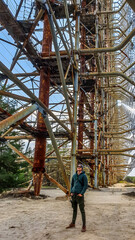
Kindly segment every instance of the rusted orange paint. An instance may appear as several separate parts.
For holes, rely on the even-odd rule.
[[[46,139],[45,137],[41,135],[36,138],[35,148],[34,161],[33,167],[33,171],[35,174],[35,186],[34,184],[35,195],[39,195],[42,181],[42,176],[41,176],[44,171],[45,164],[46,144]],[[49,96],[50,76],[50,69],[43,66],[42,65],[40,72],[40,81],[39,98],[47,107],[49,104]],[[52,38],[47,14],[45,11],[44,20],[44,28],[42,46],[42,54],[49,54],[51,50],[52,42]],[[37,129],[44,133],[45,132],[47,131],[42,115],[39,111],[38,116],[37,125]]]

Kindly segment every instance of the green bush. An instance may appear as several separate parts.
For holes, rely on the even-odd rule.
[[[133,177],[127,176],[125,179],[126,181],[130,183],[134,183],[135,185],[135,177]]]

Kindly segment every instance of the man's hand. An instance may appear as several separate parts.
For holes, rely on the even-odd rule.
[[[72,193],[69,195],[73,196],[75,194]]]
[[[78,194],[77,196],[82,197],[82,194]]]

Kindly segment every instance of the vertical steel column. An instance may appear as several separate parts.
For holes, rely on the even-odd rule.
[[[97,178],[98,176],[98,159],[97,144],[97,135],[98,137],[97,132],[98,116],[97,110],[98,104],[97,88],[95,85],[95,114],[93,115],[95,115],[94,119],[95,117],[94,126],[94,132],[95,130],[94,139],[94,146],[95,162],[95,174],[94,183],[94,187],[97,188],[98,186]]]
[[[91,186],[94,187],[94,168],[95,164],[94,159],[91,159],[89,164],[90,166],[90,174]],[[90,125],[91,130],[92,134],[90,142],[90,149],[93,149],[94,151],[94,131],[93,133],[94,126],[94,122],[91,122]],[[94,95],[95,97],[94,90],[91,94],[91,107],[94,114]]]
[[[108,106],[108,91],[105,96],[105,113],[106,111],[105,120],[105,127],[106,131],[108,131],[108,127],[109,121],[108,122],[109,117]],[[107,169],[106,170],[107,166],[107,155],[104,156],[104,161],[103,174],[104,178],[103,179],[104,183],[103,181],[104,186],[106,186],[106,175],[107,171],[106,173]],[[108,146],[107,142],[107,138],[105,138],[105,148],[106,150]]]
[[[36,137],[35,149],[34,162],[33,167],[34,189],[35,195],[39,195],[43,177],[45,160],[46,146],[46,139],[43,135]],[[40,81],[39,98],[48,108],[49,100],[49,96],[50,76],[50,70],[51,69],[42,67],[40,71]],[[43,36],[42,49],[42,53],[49,55],[49,54],[51,50],[52,40],[49,22],[48,19],[47,13],[45,10],[44,21],[44,29]],[[44,133],[47,131],[42,114],[39,112],[38,112],[37,129]],[[46,72],[46,77],[45,75]]]
[[[107,47],[111,47],[111,45],[109,39],[111,39],[111,32],[109,28],[110,24],[110,15],[107,15],[106,17],[107,27],[106,31]],[[108,154],[106,157],[106,185],[109,185],[109,167],[110,157]],[[106,65],[107,69],[107,72],[110,72],[111,70],[111,58],[110,53],[107,53],[107,67]],[[107,92],[107,112],[109,107],[110,108],[108,104],[109,104],[109,100],[111,105],[111,97],[110,95],[110,99],[108,94]],[[106,3],[107,11],[109,11],[111,6],[111,2],[107,0]],[[108,149],[108,146],[110,139],[106,139],[106,146]]]
[[[101,91],[98,91],[98,110],[97,114],[98,120],[98,128],[97,126],[98,133],[97,140],[98,138],[97,147],[97,152],[98,150],[99,149],[103,147],[101,147],[102,145],[101,136],[101,132],[102,126],[101,128],[102,122],[102,118],[101,114],[102,108],[102,98],[101,83],[101,79],[99,79],[98,82],[98,89]],[[102,178],[101,174],[101,170],[102,162],[101,164],[102,156],[98,155],[100,156],[96,156],[98,157],[98,179],[97,181],[99,186],[101,186],[101,178]]]
[[[109,107],[109,102],[111,104],[111,101],[109,97],[109,95],[107,92],[106,103],[106,111],[107,113],[106,120],[107,118],[106,123],[108,127],[109,123],[108,119],[109,121],[109,110],[111,107],[110,108],[111,105]],[[105,176],[106,180],[105,181],[105,185],[108,185],[108,168],[109,156],[107,156],[109,155],[105,156]],[[112,139],[106,139],[106,143],[105,141],[106,145],[106,147],[105,147],[107,150],[110,140]]]
[[[97,139],[98,135],[97,132],[98,116],[98,95],[97,86],[95,86],[95,115],[94,113],[95,117],[94,117],[95,119],[94,124],[95,136],[94,134],[95,139],[94,140],[95,144],[94,148],[95,158],[95,176],[94,187],[96,188],[98,187],[98,183],[97,179],[98,175],[98,159],[97,144]],[[95,47],[96,48],[98,48],[98,16],[96,16],[96,23],[95,21],[96,27],[95,25],[96,31]],[[96,11],[98,11],[98,1],[96,0]]]
[[[105,147],[105,141],[104,137],[105,129],[105,114],[104,116],[105,112],[105,93],[103,88],[101,89],[102,99],[102,130],[103,128],[102,137],[102,142],[101,145],[103,150]],[[105,157],[103,154],[102,159],[103,166],[102,175],[102,185],[105,186]],[[104,79],[102,79],[101,81],[102,87],[103,85]]]
[[[74,70],[74,99],[73,116],[73,125],[74,133],[72,143],[72,151],[71,168],[71,177],[70,175],[71,179],[76,170],[76,147],[77,131],[77,111],[78,95],[78,71],[76,70]],[[80,27],[80,14],[77,8],[80,7],[80,0],[77,1],[76,10],[76,24],[75,41],[75,50],[78,50],[79,48],[79,43]],[[75,57],[77,68],[78,66],[78,55],[75,55]]]
[[[83,132],[84,126],[83,128],[84,124],[83,122],[84,112],[84,94],[85,94],[83,90],[81,89],[80,88],[79,99],[79,113],[78,111],[79,119],[80,120],[78,126],[78,149],[82,149],[83,147]],[[86,36],[86,32],[84,26],[82,26],[81,29],[81,49],[85,48],[84,47]],[[85,71],[85,56],[81,56],[81,72],[84,73]],[[81,5],[82,9],[85,8],[86,4],[86,0],[83,0]],[[82,152],[79,153],[82,154]]]
[[[82,149],[83,147],[83,132],[84,126],[83,128],[84,124],[83,122],[84,112],[84,91],[80,90],[79,97],[79,108],[78,115],[80,122],[79,120],[78,127],[78,149]],[[82,154],[82,152],[79,153]]]
[[[102,139],[102,148],[105,148],[105,141],[104,134],[106,130],[106,124],[105,111],[107,115],[105,104],[106,104],[106,94],[104,90],[105,89],[101,89],[102,99],[102,126],[103,130]],[[102,158],[103,167],[102,168],[102,186],[105,186],[105,157],[107,157],[103,155]],[[105,56],[102,55],[102,59],[103,69],[105,72],[106,68],[106,63]],[[101,41],[104,41],[106,32],[106,29],[104,29],[103,31],[102,29]],[[107,23],[106,22],[105,16],[101,15],[102,21],[101,19],[102,23],[103,24]],[[101,6],[102,7],[101,11],[104,11],[104,9],[106,5],[105,1],[104,0]],[[101,78],[101,83],[102,87],[106,82],[106,79],[104,78],[102,80]]]

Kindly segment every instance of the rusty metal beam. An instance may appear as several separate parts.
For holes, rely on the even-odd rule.
[[[116,168],[117,166],[118,168],[121,167],[124,168],[122,167],[126,168],[130,167],[130,165],[124,164],[123,165],[121,164],[119,165],[109,165],[109,168],[114,167]]]
[[[57,144],[56,140],[52,131],[52,129],[49,121],[47,115],[41,110],[43,109],[39,109],[40,111],[41,113],[42,111],[42,115],[44,119],[46,127],[48,131],[50,138],[52,142],[52,144],[54,148],[57,158],[58,161],[61,168],[62,173],[63,177],[68,189],[69,192],[70,188],[70,183],[66,173],[64,165],[62,161],[62,160]]]
[[[24,159],[26,160],[24,161],[27,161],[32,167],[33,163],[33,162],[23,154],[19,151],[18,150],[17,148],[16,148],[8,142],[6,142],[6,145],[16,153],[21,157]]]
[[[118,132],[109,132],[109,131],[104,133],[105,136],[109,135],[113,135],[122,134],[135,130],[135,128],[132,128],[124,131]]]
[[[51,34],[52,32],[52,37],[53,41],[56,54],[58,69],[59,69],[60,79],[62,84],[63,90],[64,95],[67,107],[68,112],[71,125],[72,127],[72,115],[69,99],[67,92],[68,92],[64,77],[64,73],[61,59],[60,57],[58,44],[55,32],[54,25],[51,13],[50,13],[48,5],[45,2],[45,6],[48,14],[48,19],[50,24]]]
[[[118,45],[114,47],[102,48],[95,48],[81,49],[77,50],[79,51],[74,50],[75,52],[80,54],[83,55],[87,55],[97,53],[113,52],[120,50],[125,46],[126,46],[126,45],[135,35],[135,27],[124,40]]]
[[[71,57],[70,54],[69,50],[65,41],[62,33],[59,26],[55,17],[55,15],[51,6],[51,5],[49,1],[47,1],[48,5],[52,15],[53,19],[54,22],[58,32],[61,38],[63,44],[69,57]]]
[[[83,147],[83,137],[84,125],[82,121],[79,121],[80,119],[83,120],[84,116],[84,103],[85,97],[87,100],[87,97],[86,97],[84,92],[83,89],[80,88],[79,95],[79,103],[78,118],[79,118],[78,120],[78,149],[82,149]],[[85,26],[82,26],[80,31],[81,35],[81,49],[85,48],[84,47],[84,45],[86,41],[85,38],[86,40],[86,31],[84,27]],[[85,57],[83,56],[82,55],[80,60],[81,64],[81,71],[84,72],[85,72]],[[82,8],[86,6],[86,0],[83,0],[81,4]]]
[[[40,177],[42,176],[45,169],[45,165],[46,145],[46,137],[42,135],[43,136],[39,136],[36,138],[35,147],[34,158],[34,162],[32,172],[33,170],[33,175],[34,191],[35,195],[39,195],[42,182],[40,181],[44,178]],[[40,78],[39,97],[40,101],[48,107],[49,105],[49,98],[50,78],[50,69],[47,67],[42,67],[40,70]],[[42,45],[42,54],[44,54],[44,53],[49,55],[50,52],[52,47],[52,39],[50,27],[48,19],[47,13],[45,10],[44,19],[44,27]],[[37,127],[37,129],[43,132],[46,132],[47,130],[44,120],[41,113],[42,112],[38,112]],[[46,76],[45,74],[46,71]]]
[[[116,88],[120,88],[134,98],[135,98],[135,95],[131,92],[130,92],[125,88],[119,85],[111,85],[107,87],[105,86],[102,87],[106,89],[108,88],[110,89],[114,88],[115,90]],[[118,90],[117,89],[117,91],[118,91]]]
[[[31,103],[33,101],[29,98],[23,97],[24,96],[19,96],[19,95],[8,92],[1,90],[0,91],[0,95],[3,96],[7,96],[7,97],[19,100]]]
[[[16,11],[15,18],[16,20],[18,16],[18,15],[24,0],[20,0],[20,2]]]
[[[70,42],[71,46],[71,50],[73,50],[73,43],[71,31],[71,26],[69,18],[69,13],[68,9],[67,0],[64,0],[65,16],[66,15],[67,22],[69,33]]]
[[[38,72],[33,72],[29,73],[15,73],[14,75],[17,77],[27,77],[40,76],[40,73]]]
[[[115,11],[99,11],[99,12],[97,12],[98,15],[101,15],[101,14],[116,14],[119,13],[122,9],[125,6],[126,2],[126,1],[121,6],[118,10]],[[127,0],[128,1],[128,0]],[[129,1],[130,1],[130,0]],[[134,1],[134,0],[133,0]]]
[[[6,145],[16,153],[22,158],[26,161],[32,166],[33,164],[33,162],[23,154],[14,147],[14,146],[7,142]],[[44,173],[45,177],[50,181],[56,185],[58,187],[65,193],[67,194],[70,192],[60,184],[54,179],[51,177],[46,173]]]
[[[130,78],[123,73],[121,72],[88,72],[90,73],[86,72],[88,73],[81,73],[81,77],[88,77],[86,78],[94,76],[101,77],[114,77],[119,76],[123,78],[133,85],[135,86],[135,82]]]
[[[76,62],[76,68],[74,69],[72,78],[74,83],[73,87],[74,95],[73,115],[73,133],[72,146],[72,150],[71,167],[71,171],[70,178],[71,180],[74,173],[75,175],[76,169],[76,148],[77,130],[77,115],[78,97],[78,90],[79,76],[78,67],[79,59],[77,55],[74,55],[74,59]],[[80,16],[76,14],[75,34],[75,49],[78,50],[79,48],[79,44],[80,26]],[[75,7],[77,11],[77,4]],[[78,2],[78,4],[80,4],[80,0]]]
[[[1,137],[2,139],[4,137],[14,129],[14,127],[10,127],[7,131],[2,134]],[[13,135],[12,137],[14,137]]]
[[[131,67],[135,65],[135,60],[134,62],[125,69],[124,69],[123,73],[124,73],[130,69]]]
[[[54,184],[59,188],[66,194],[67,194],[70,192],[59,183],[45,172],[44,174],[46,178]]]
[[[118,149],[98,149],[98,152],[102,152],[100,153],[107,152],[105,153],[113,152],[111,153],[118,152],[123,152],[135,150],[135,147],[130,147],[132,148]]]
[[[32,99],[40,105],[52,118],[56,120],[56,122],[58,122],[72,137],[72,133],[71,130],[70,130],[66,127],[67,126],[63,124],[62,121],[61,121],[57,118],[55,114],[51,113],[53,112],[51,111],[47,108],[45,104],[43,104],[29,89],[14,75],[0,60],[0,70],[10,79],[21,89]]]
[[[26,48],[27,50],[27,45],[29,42],[29,40],[35,28],[42,16],[44,12],[43,9],[41,9],[38,14],[34,22],[31,27],[27,37],[25,39],[22,46],[21,47],[18,51],[14,58],[10,68],[11,72],[12,71],[17,61],[21,55],[22,51]]]
[[[46,154],[46,158],[49,158],[50,155],[56,151],[54,150],[52,150],[52,151]],[[61,144],[57,147],[59,148],[66,144],[69,140],[64,141],[62,144]]]
[[[29,139],[27,140],[32,140],[35,138],[31,135],[24,135],[20,136],[5,136],[3,137],[7,140],[16,140],[27,139],[25,140]],[[1,135],[1,137],[2,137],[2,136]]]
[[[36,110],[37,110],[37,105],[35,104],[23,110],[22,111],[15,114],[0,122],[0,131],[12,125],[12,124],[16,124],[15,123],[29,115]]]
[[[17,21],[13,16],[5,2],[2,0],[0,0],[0,20],[1,24],[9,33],[15,41],[16,42],[17,42],[19,48],[21,46],[21,42],[23,42],[25,41],[27,36],[26,36],[24,31],[20,24]],[[35,49],[29,40],[26,45],[26,49],[28,53],[28,56],[30,60],[39,71],[38,65],[37,67],[37,61],[36,63],[35,59],[39,61],[41,64],[41,62],[40,58]]]

